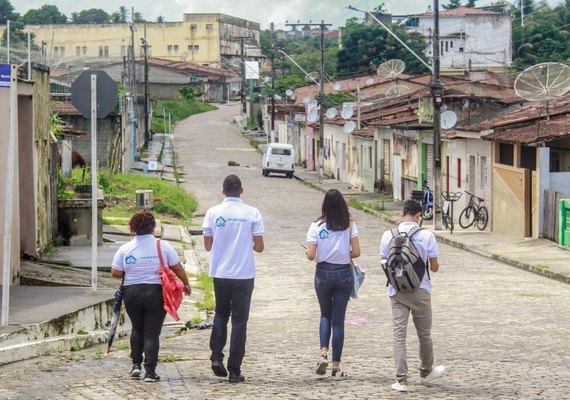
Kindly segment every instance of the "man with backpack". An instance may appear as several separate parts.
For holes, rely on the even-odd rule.
[[[380,252],[383,268],[388,280],[387,291],[390,297],[393,321],[393,344],[397,382],[391,385],[392,389],[403,392],[408,391],[408,372],[406,342],[408,319],[411,312],[419,340],[420,376],[422,382],[429,382],[442,376],[446,367],[441,365],[433,367],[434,358],[431,334],[432,317],[431,302],[431,285],[429,271],[437,272],[439,268],[438,256],[438,248],[435,236],[432,232],[420,228],[420,222],[422,209],[421,204],[414,200],[407,200],[404,204],[402,214],[403,222],[396,228],[385,232],[382,238],[380,246]]]

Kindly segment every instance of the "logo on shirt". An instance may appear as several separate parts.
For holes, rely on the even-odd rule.
[[[129,255],[129,256],[125,258],[125,263],[128,264],[134,264],[138,261],[137,260],[133,255]]]
[[[221,216],[216,219],[216,226],[221,227],[225,226],[226,222],[226,220]]]
[[[330,233],[325,229],[321,229],[319,232],[319,238],[322,239],[328,239],[330,235]]]

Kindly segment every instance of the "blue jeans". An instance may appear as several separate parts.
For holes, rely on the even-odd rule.
[[[241,374],[241,366],[245,351],[247,324],[249,316],[252,293],[254,288],[254,279],[235,279],[213,278],[216,304],[214,322],[210,339],[211,361],[222,361],[224,357],[223,351],[227,341],[227,327],[230,316],[231,316],[232,327],[228,362],[227,369],[237,375]]]
[[[315,275],[315,288],[320,307],[321,313],[319,331],[321,348],[329,348],[332,330],[332,361],[340,362],[344,343],[344,329],[345,315],[353,284],[353,278],[350,264],[333,264],[324,262],[317,264]]]

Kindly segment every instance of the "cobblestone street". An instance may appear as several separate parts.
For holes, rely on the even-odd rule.
[[[319,313],[313,286],[314,264],[306,260],[301,246],[310,223],[319,216],[323,193],[294,180],[279,176],[263,177],[259,168],[260,156],[228,121],[239,112],[238,106],[221,106],[220,110],[191,117],[176,126],[174,141],[179,161],[186,173],[184,187],[201,201],[194,225],[199,226],[206,209],[222,200],[222,179],[232,172],[241,177],[244,187],[243,201],[260,209],[265,223],[265,252],[255,256],[258,268],[249,325],[247,349],[242,371],[248,380],[243,384],[232,384],[211,374],[209,355],[209,330],[192,330],[177,334],[179,325],[167,325],[163,331],[158,372],[162,379],[158,384],[129,379],[130,363],[127,339],[116,340],[111,356],[106,356],[103,345],[59,355],[45,356],[0,367],[0,399],[83,399],[102,400],[125,399],[363,399],[394,398],[425,399],[570,399],[570,356],[568,342],[570,335],[570,286],[440,243],[440,272],[432,274],[433,334],[436,363],[445,365],[447,370],[443,378],[426,385],[419,383],[417,342],[412,324],[408,331],[408,356],[411,373],[409,393],[403,394],[389,389],[396,377],[392,357],[391,318],[384,276],[380,271],[378,250],[381,234],[390,226],[376,217],[350,209],[359,229],[362,255],[358,262],[368,273],[359,299],[350,301],[347,313],[343,368],[350,376],[346,381],[332,381],[328,371],[326,379],[318,379],[312,370],[319,353],[318,331]],[[187,300],[181,313],[183,320],[187,320],[194,307]],[[195,236],[196,251],[206,257],[201,237]],[[227,161],[236,161],[240,166],[230,167]]]

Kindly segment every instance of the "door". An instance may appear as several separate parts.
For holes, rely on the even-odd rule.
[[[398,154],[394,154],[393,171],[393,199],[396,201],[402,201],[402,167],[401,156]]]

